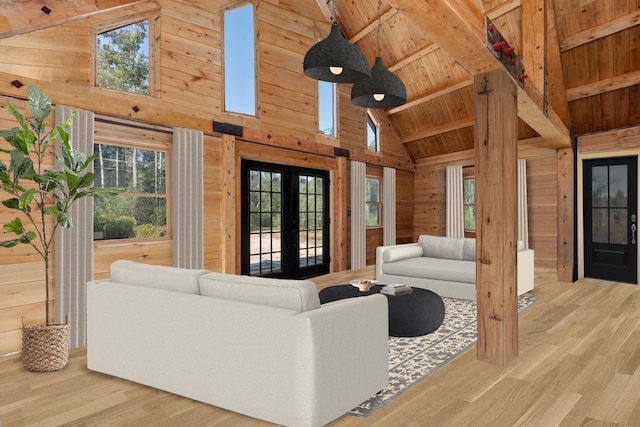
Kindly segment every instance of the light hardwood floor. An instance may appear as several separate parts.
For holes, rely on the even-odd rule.
[[[331,426],[616,426],[640,426],[640,290],[637,286],[585,279],[572,284],[555,282],[555,270],[536,269],[534,294],[542,299],[519,316],[520,356],[506,367],[498,367],[475,360],[475,346],[413,386],[364,420],[345,416],[333,422]],[[30,373],[23,368],[19,358],[13,355],[0,362],[0,423],[2,427],[29,426],[266,426],[270,424],[167,393],[87,370],[85,350],[71,351],[70,363],[64,370],[54,373]],[[374,271],[369,268],[363,271],[339,273],[314,279],[319,288],[358,277],[372,277]]]

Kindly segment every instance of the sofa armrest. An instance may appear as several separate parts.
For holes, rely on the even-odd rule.
[[[335,417],[330,415],[338,410],[344,413],[371,397],[388,384],[388,303],[385,295],[375,294],[365,297],[349,298],[325,305],[320,309],[305,312],[296,316],[296,321],[305,320],[309,333],[310,343],[307,356],[311,361],[309,372],[310,386],[300,385],[299,391],[313,408],[314,424],[323,425]]]
[[[517,252],[517,295],[521,295],[534,289],[534,250],[530,249],[524,249]]]
[[[379,279],[383,273],[382,266],[384,263],[384,253],[388,250],[398,248],[412,247],[416,247],[419,245],[416,243],[407,243],[405,244],[390,245],[382,246],[378,246],[376,249],[376,255],[375,278]]]

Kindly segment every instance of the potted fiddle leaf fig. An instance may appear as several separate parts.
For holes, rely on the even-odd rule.
[[[50,264],[54,241],[54,234],[58,227],[71,228],[72,223],[69,213],[74,203],[81,198],[117,195],[118,190],[97,188],[93,186],[94,174],[90,170],[95,154],[88,156],[71,145],[68,131],[75,114],[71,115],[64,123],[47,130],[44,122],[51,113],[51,100],[39,87],[29,86],[27,90],[30,118],[24,117],[11,101],[7,101],[7,110],[17,119],[17,127],[0,131],[0,135],[10,146],[0,146],[0,151],[8,155],[9,165],[0,160],[0,175],[1,189],[10,196],[1,203],[9,210],[17,211],[17,217],[2,226],[5,233],[13,237],[0,242],[0,247],[10,248],[20,244],[30,245],[43,258],[45,277],[45,324],[23,325],[22,358],[26,368],[32,371],[53,371],[61,369],[67,365],[70,333],[68,318],[64,324],[51,323],[50,308]],[[55,156],[61,168],[47,169],[54,144],[60,144],[60,154]]]

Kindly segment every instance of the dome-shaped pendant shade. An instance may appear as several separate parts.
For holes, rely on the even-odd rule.
[[[353,83],[366,80],[370,75],[369,63],[366,57],[358,48],[347,41],[343,36],[337,23],[332,23],[330,34],[323,40],[317,43],[309,49],[304,58],[303,66],[305,75],[318,80],[339,83]]]
[[[371,76],[368,80],[354,84],[352,88],[351,97],[352,103],[359,106],[369,108],[391,108],[406,104],[407,95],[406,88],[401,79],[392,72],[385,68],[381,57],[377,56],[374,65],[371,69]]]

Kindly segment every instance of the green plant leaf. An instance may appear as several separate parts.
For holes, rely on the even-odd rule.
[[[64,228],[71,228],[72,226],[72,221],[70,216],[66,214],[62,213],[60,213],[56,218],[58,224]]]
[[[9,248],[11,248],[15,246],[20,243],[21,243],[21,239],[10,239],[12,240],[0,241],[0,247]]]
[[[77,185],[77,188],[84,188],[88,187],[92,185],[94,181],[94,173],[92,172],[88,172],[82,176],[79,181]]]
[[[6,207],[10,209],[20,210],[19,205],[19,200],[16,198],[13,198],[9,199],[2,201],[2,204]]]
[[[36,140],[36,135],[29,129],[21,129],[16,132],[14,141],[16,142],[14,146],[25,154],[28,154],[31,148]]]
[[[19,198],[19,209],[25,212],[29,212],[31,211],[31,207],[30,205],[33,200],[35,194],[39,191],[35,189],[30,189],[23,193]]]
[[[24,232],[24,226],[22,222],[19,217],[18,219],[17,217],[11,221],[3,226],[3,230],[8,233],[13,233],[19,235],[23,234]]]
[[[21,114],[15,105],[15,104],[10,101],[7,101],[6,105],[8,110],[16,119],[20,125],[21,128],[27,128],[27,121],[25,117]]]
[[[28,86],[27,89],[28,102],[31,111],[31,115],[37,122],[41,123],[50,115],[51,111],[51,99],[47,96],[43,90],[36,86]]]

